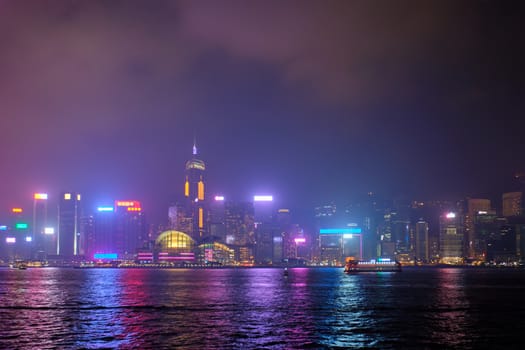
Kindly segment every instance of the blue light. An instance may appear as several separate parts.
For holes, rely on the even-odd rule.
[[[96,209],[100,212],[113,212],[114,210],[114,208],[112,207],[99,207]]]
[[[362,232],[361,228],[357,227],[353,227],[349,228],[329,229],[320,229],[319,233],[322,234],[358,234],[362,233]]]
[[[115,253],[97,253],[95,254],[94,255],[94,259],[114,259],[112,260],[117,259],[117,254]]]
[[[0,231],[6,231],[7,230],[7,226],[5,225],[1,225],[0,227]]]

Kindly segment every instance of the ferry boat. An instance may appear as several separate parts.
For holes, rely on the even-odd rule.
[[[353,257],[347,257],[345,260],[345,264],[344,273],[370,272],[401,272],[401,265],[399,262],[392,260],[388,258],[384,258],[372,259],[368,261],[362,261],[358,260]]]

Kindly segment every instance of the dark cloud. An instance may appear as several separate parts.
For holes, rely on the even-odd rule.
[[[518,148],[524,107],[523,5],[518,2],[450,1],[4,1],[0,3],[0,156],[4,168],[1,198],[27,197],[34,188],[77,189],[101,197],[105,194],[145,198],[159,213],[179,189],[183,168],[195,133],[210,170],[210,186],[220,192],[246,193],[257,187],[272,188],[291,198],[327,198],[375,188],[422,193],[435,183],[435,193],[447,188],[476,190],[479,186],[468,183],[473,174],[483,171],[494,183],[525,162],[522,156],[511,156],[505,149]],[[489,155],[503,176],[483,165],[486,158],[475,154]],[[441,165],[449,162],[456,165],[443,170]]]

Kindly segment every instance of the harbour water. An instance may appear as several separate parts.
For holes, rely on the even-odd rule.
[[[375,348],[379,349],[508,348],[525,348],[525,269],[457,268],[406,268],[400,273],[385,272],[345,275],[342,268],[292,268],[285,277],[282,269],[161,269],[86,269],[32,268],[21,270],[0,268],[0,349],[114,349],[284,349],[303,348],[320,349]]]

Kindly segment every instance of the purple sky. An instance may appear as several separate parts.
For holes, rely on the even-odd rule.
[[[524,116],[525,8],[521,2],[473,1],[0,1],[0,159],[1,163],[0,210],[27,203],[34,191],[46,191],[53,195],[63,190],[80,191],[91,205],[119,198],[140,200],[161,219],[169,202],[182,193],[184,163],[190,156],[195,134],[201,156],[207,165],[210,194],[218,192],[237,199],[246,199],[256,192],[272,192],[282,205],[307,206],[330,199],[343,200],[368,191],[422,198],[453,196],[489,196],[512,188],[512,173],[525,169]]]

